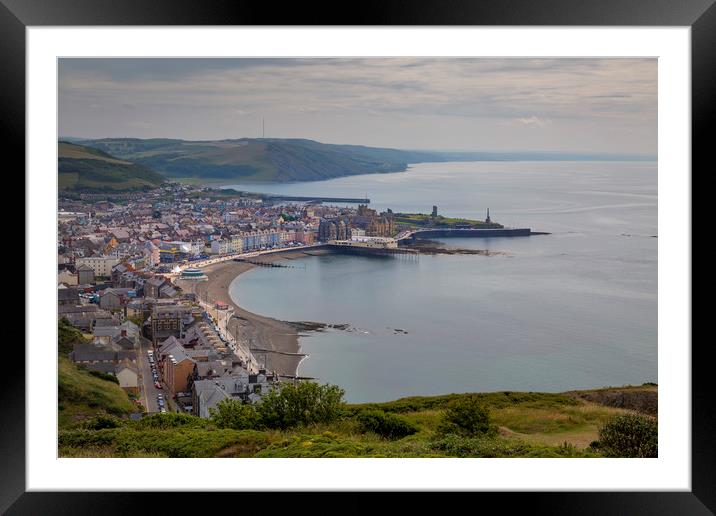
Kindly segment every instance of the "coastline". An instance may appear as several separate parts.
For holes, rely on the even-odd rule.
[[[267,369],[286,376],[296,376],[299,363],[305,356],[300,355],[299,332],[297,325],[257,314],[244,309],[232,299],[229,293],[231,285],[240,275],[257,266],[250,263],[229,261],[204,267],[204,271],[209,281],[189,283],[183,280],[181,285],[186,291],[195,293],[205,299],[224,301],[234,308],[234,316],[230,321],[228,329],[237,341],[252,348],[272,350],[266,353],[254,352],[255,357],[262,363],[265,355]],[[307,251],[297,250],[295,252],[283,253],[279,255],[266,255],[261,257],[261,261],[268,263],[281,260],[292,260],[314,255],[330,253],[332,251],[324,250]]]
[[[307,332],[320,331],[326,328],[346,329],[350,325],[305,321],[285,321],[250,312],[239,305],[230,295],[231,285],[244,273],[258,266],[249,262],[225,261],[202,268],[209,280],[201,282],[179,280],[178,284],[183,290],[197,294],[200,298],[224,302],[233,307],[234,315],[229,323],[228,330],[236,340],[251,349],[270,350],[266,352],[254,351],[254,357],[261,363],[266,362],[266,369],[284,376],[297,376],[300,363],[307,355],[301,353],[299,338]],[[323,248],[307,250],[299,249],[278,254],[267,254],[256,258],[262,262],[269,263],[280,261],[289,261],[308,257],[335,253],[335,251]],[[481,250],[441,249],[415,247],[423,254],[485,254],[489,256],[504,253],[498,252],[486,253]]]

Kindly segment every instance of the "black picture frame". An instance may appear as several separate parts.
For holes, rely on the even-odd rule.
[[[716,11],[713,0],[598,0],[426,0],[419,3],[396,0],[365,0],[348,10],[343,3],[282,3],[279,9],[272,3],[249,2],[242,0],[51,0],[0,0],[0,125],[4,149],[11,149],[18,170],[25,170],[25,72],[26,26],[186,25],[393,25],[612,26],[691,26],[692,70],[692,166],[705,169],[710,146],[708,128],[714,125],[716,106]],[[714,437],[716,406],[712,399],[708,355],[709,339],[692,345],[692,492],[675,492],[481,493],[508,509],[515,504],[526,504],[532,512],[556,514],[710,514],[716,511],[716,449]],[[144,513],[150,494],[102,493],[27,493],[25,487],[25,359],[23,350],[13,341],[12,367],[5,367],[1,391],[3,413],[0,428],[0,510],[9,514],[47,514]],[[172,493],[161,500],[162,512],[185,506],[191,493]],[[267,504],[269,499],[257,494],[240,493],[243,509]],[[363,511],[364,498],[349,494],[351,501],[343,504],[353,512]],[[225,497],[238,495],[214,493],[208,507],[227,508]],[[289,503],[300,507],[303,494]],[[418,493],[411,498],[421,504],[422,496]]]

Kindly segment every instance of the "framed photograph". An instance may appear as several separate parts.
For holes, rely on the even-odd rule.
[[[350,19],[299,6],[280,11],[234,3],[44,2],[3,0],[0,9],[4,135],[25,173],[27,228],[25,366],[6,371],[2,510],[11,514],[131,510],[131,492],[383,491],[516,492],[537,512],[708,514],[716,509],[712,405],[707,395],[705,350],[691,341],[691,165],[705,156],[707,124],[712,123],[716,10],[711,1],[578,3],[563,0],[369,5]]]

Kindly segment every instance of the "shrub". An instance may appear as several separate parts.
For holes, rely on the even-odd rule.
[[[170,429],[182,427],[199,428],[206,426],[205,420],[193,415],[181,413],[157,413],[146,416],[134,424],[135,428],[146,429]]]
[[[74,343],[85,343],[90,342],[83,335],[81,331],[70,323],[70,321],[65,317],[61,317],[58,321],[58,351],[61,355],[65,355],[72,351]]]
[[[653,418],[633,413],[612,417],[599,431],[599,441],[592,447],[599,449],[605,456],[610,457],[645,458],[658,456],[658,432],[657,421]]]
[[[119,381],[117,377],[111,374],[98,371],[94,370],[90,370],[89,373],[91,375],[106,381],[109,381],[119,385]]]
[[[115,417],[104,415],[98,415],[83,421],[80,425],[80,427],[85,429],[92,430],[98,430],[110,428],[117,428],[123,425],[122,421]]]
[[[268,428],[283,429],[301,425],[307,425],[319,423],[330,423],[338,419],[344,411],[343,390],[337,386],[328,384],[321,385],[313,382],[303,382],[296,385],[289,383],[280,384],[265,395],[257,406],[257,410],[262,424]]]
[[[399,416],[388,414],[380,410],[367,410],[358,414],[357,418],[362,432],[373,432],[384,438],[391,439],[399,439],[418,432],[419,428],[413,423]]]
[[[253,405],[249,404],[245,404],[238,400],[230,399],[224,399],[214,408],[210,408],[209,410],[212,421],[220,428],[229,428],[237,430],[250,429],[258,429],[261,425],[258,413]]]
[[[475,396],[466,396],[451,402],[442,417],[438,428],[438,432],[444,434],[454,434],[466,436],[495,435],[497,430],[490,422],[490,418],[488,410],[483,406],[479,398]]]
[[[452,433],[431,441],[430,445],[432,449],[439,451],[448,456],[459,457],[471,457],[494,458],[502,457],[523,456],[530,451],[530,446],[524,443],[518,441],[510,442],[484,436],[478,437],[468,437]]]

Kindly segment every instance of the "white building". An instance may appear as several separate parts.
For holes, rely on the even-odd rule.
[[[203,241],[195,241],[191,243],[191,253],[193,256],[197,256],[202,254],[204,253],[205,245]]]
[[[112,272],[112,268],[121,261],[116,258],[105,256],[93,256],[89,257],[78,258],[75,265],[86,265],[91,268],[92,268],[96,276],[100,276],[109,277]]]

